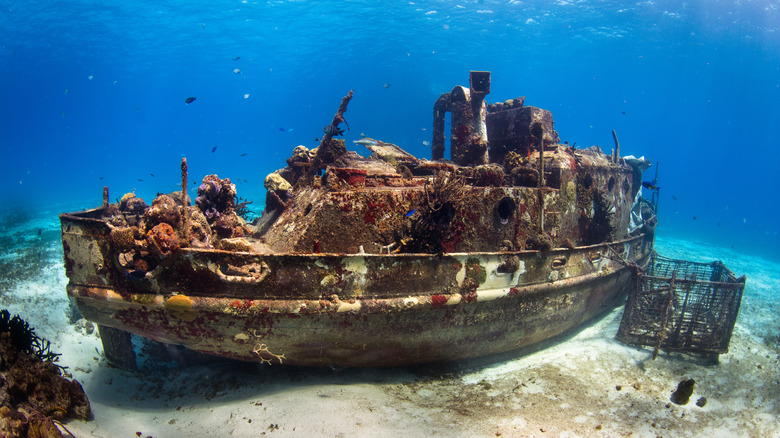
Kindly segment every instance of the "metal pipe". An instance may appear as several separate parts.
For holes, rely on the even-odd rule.
[[[432,150],[432,160],[438,160],[443,159],[445,148],[445,137],[444,133],[446,112],[450,111],[451,105],[451,93],[448,92],[441,95],[436,101],[434,105],[433,116],[433,135],[431,148]]]
[[[615,130],[612,130],[612,134],[614,139],[615,145],[615,150],[613,156],[613,162],[617,164],[620,157],[620,146],[618,138]]]
[[[491,92],[491,73],[488,71],[470,71],[470,91],[473,121],[472,131],[484,146],[484,151],[477,157],[475,164],[489,164],[489,159],[488,150],[486,146],[488,142],[486,122],[486,106],[484,103],[485,96]],[[476,144],[471,147],[478,147]]]

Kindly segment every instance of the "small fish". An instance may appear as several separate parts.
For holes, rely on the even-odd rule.
[[[239,155],[242,156],[242,157],[247,155],[247,153],[243,153]]]
[[[377,141],[371,139],[365,138],[362,139],[353,141],[353,143],[358,144],[364,146],[373,146],[377,144]]]
[[[315,142],[319,142],[320,140],[320,138],[315,138],[314,140]]]
[[[277,129],[279,129],[279,131],[284,132],[286,131],[286,129],[281,127]]]
[[[185,104],[189,104],[195,101],[196,99],[196,97],[189,97],[185,99]]]
[[[621,114],[626,115],[626,111],[624,109],[623,111],[622,109]]]
[[[361,138],[364,137],[366,137],[366,134],[361,132],[359,135]]]
[[[214,146],[211,151],[213,153],[217,150],[217,146]]]
[[[233,73],[236,74],[240,74],[241,72],[241,70],[237,68],[233,70]]]
[[[422,141],[422,144],[425,146],[429,146],[430,144],[430,142],[426,140],[427,141]]]
[[[294,130],[294,128],[291,128],[287,129],[287,132],[293,132]]]
[[[407,217],[411,217],[417,210],[418,209],[413,209],[408,212],[407,212],[405,216]]]
[[[139,178],[138,181],[140,182],[144,182],[142,181],[144,180]]]
[[[388,83],[384,83],[382,86],[382,88],[390,88],[391,86],[392,85]]]
[[[240,56],[236,56],[231,59],[234,61],[236,61],[240,59]]]
[[[144,278],[146,273],[145,271],[139,270],[134,270],[130,272],[126,275],[132,280],[139,280]]]
[[[154,177],[156,176],[152,173],[150,173],[151,178],[152,177]]]
[[[205,29],[205,23],[201,23],[202,28]]]
[[[99,179],[100,180],[102,181],[104,178],[103,176],[100,176]]]
[[[693,216],[692,220],[693,218],[693,220],[697,220],[697,216]]]
[[[69,89],[65,89],[65,94],[68,94],[69,93]]]
[[[647,189],[657,191],[661,188],[655,185],[651,182],[647,181],[643,182],[642,181],[642,186]]]
[[[93,75],[89,75],[88,78],[88,80],[93,80],[94,78],[94,76]]]
[[[344,131],[336,126],[331,124],[332,125],[327,125],[323,128],[323,132],[332,136],[337,136],[342,135]]]
[[[672,195],[672,199],[675,201],[676,201],[678,200],[676,196],[674,195]]]
[[[246,93],[248,94],[244,94],[243,97],[244,99],[248,99],[250,96],[250,94]]]

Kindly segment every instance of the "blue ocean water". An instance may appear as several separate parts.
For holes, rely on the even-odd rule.
[[[349,89],[356,91],[347,113],[349,146],[361,133],[393,143],[420,157],[429,157],[434,99],[458,84],[467,85],[469,69],[492,71],[490,103],[527,95],[526,104],[552,110],[561,139],[582,147],[597,145],[608,151],[613,145],[611,130],[618,132],[622,154],[644,155],[659,164],[658,183],[661,189],[659,233],[719,244],[741,252],[778,258],[780,211],[772,191],[779,185],[780,83],[780,1],[490,1],[111,1],[77,1],[39,2],[0,0],[0,195],[7,213],[44,208],[62,211],[99,205],[104,184],[110,188],[112,200],[132,190],[150,201],[156,193],[177,190],[180,156],[189,160],[191,181],[213,172],[237,182],[239,195],[262,207],[265,175],[282,166],[296,144],[312,147]],[[644,178],[652,179],[655,168],[649,169]]]

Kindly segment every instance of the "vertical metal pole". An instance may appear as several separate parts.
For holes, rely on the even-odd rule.
[[[616,165],[617,164],[620,157],[620,146],[618,138],[615,130],[612,130],[612,133],[615,144],[615,149],[613,157],[613,161]]]
[[[542,123],[536,122],[531,127],[532,135],[536,138],[539,151],[539,177],[538,182],[539,204],[539,217],[540,233],[544,233],[544,218],[545,214],[544,197],[543,187],[545,186],[544,177],[544,154],[543,131]]]
[[[184,230],[184,237],[187,243],[189,242],[189,205],[189,201],[187,192],[188,176],[188,167],[186,157],[182,157],[181,164],[181,180],[182,196],[182,200],[184,211],[184,222],[183,226]]]

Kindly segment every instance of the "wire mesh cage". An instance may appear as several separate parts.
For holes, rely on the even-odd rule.
[[[721,354],[727,352],[734,325],[737,317],[746,280],[744,276],[738,278],[721,262],[703,263],[671,259],[654,254],[646,273],[638,275],[630,294],[616,338],[624,343],[654,347],[654,358],[659,350],[707,354]]]

